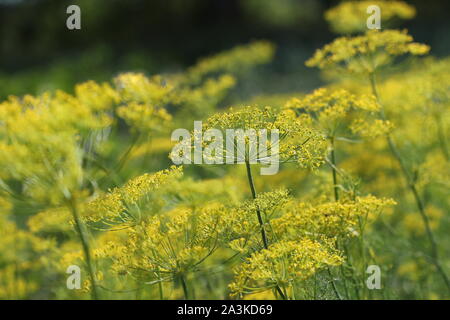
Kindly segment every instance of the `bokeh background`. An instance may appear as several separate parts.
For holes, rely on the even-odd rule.
[[[277,45],[277,55],[272,64],[258,70],[257,76],[253,75],[251,81],[241,81],[238,93],[243,99],[253,95],[289,92],[308,91],[321,84],[317,70],[306,68],[303,63],[315,50],[334,38],[323,18],[323,12],[339,1],[311,0],[90,0],[0,0],[0,100],[10,95],[35,94],[56,88],[71,92],[74,84],[88,80],[105,81],[122,71],[140,71],[149,74],[181,71],[193,64],[200,58],[257,39],[268,39]],[[447,56],[450,52],[450,41],[445,41],[450,33],[450,2],[445,0],[407,0],[418,9],[417,17],[403,24],[418,41],[431,45],[433,56]],[[66,28],[66,8],[71,4],[78,4],[82,11],[82,30],[70,31]]]
[[[325,84],[326,80],[316,68],[307,68],[304,63],[316,50],[336,38],[324,18],[324,12],[341,1],[309,0],[46,0],[0,0],[0,102],[12,95],[38,94],[59,89],[73,94],[75,84],[90,80],[109,81],[124,72],[141,72],[148,76],[181,73],[201,59],[255,40],[267,40],[276,45],[276,55],[272,62],[239,74],[237,85],[229,91],[217,108],[227,107],[235,103],[259,101],[268,105],[283,95],[283,101],[300,93],[307,93]],[[387,223],[379,222],[369,236],[371,247],[381,258],[388,290],[368,298],[394,299],[449,298],[448,292],[431,264],[423,263],[429,246],[423,227],[412,200],[404,190],[401,175],[392,173],[397,169],[382,144],[376,148],[355,147],[356,158],[344,148],[338,156],[343,168],[353,167],[358,174],[363,174],[363,191],[396,198],[400,204],[387,215]],[[417,42],[431,45],[431,56],[442,58],[450,56],[450,0],[408,0],[417,10],[417,17],[399,24],[400,28],[407,28]],[[412,165],[423,164],[428,145],[421,146],[424,123],[421,119],[421,101],[411,105],[409,113],[391,109],[400,125],[399,136],[408,136],[410,128],[418,149],[406,143],[402,151]],[[437,187],[425,194],[427,201],[436,205],[429,210],[436,213],[436,232],[445,265],[449,266],[449,247],[448,189]],[[37,268],[23,278],[36,280],[36,290],[22,295],[27,298],[52,299],[88,297],[66,291],[61,276],[53,270],[45,275]],[[165,149],[159,150],[157,142],[155,149],[136,148],[136,159],[120,173],[121,185],[128,179],[144,172],[168,168],[170,162]],[[267,180],[257,179],[257,190],[268,191],[268,186],[285,185],[294,190],[294,196],[301,195],[303,201],[315,196],[315,191],[307,175],[291,168]],[[231,172],[232,181],[246,181],[245,173],[232,167],[220,170],[216,167],[191,167],[186,169],[186,176],[199,180],[216,177],[224,190],[228,187],[221,179]],[[401,74],[409,75],[427,65],[434,65],[434,61],[412,60],[411,64],[400,64],[400,77],[394,78],[392,91],[383,92],[384,97],[391,96],[391,105],[398,106],[396,98],[403,99],[403,95],[393,91],[404,90]],[[132,138],[121,121],[118,137],[121,143],[111,149],[111,168],[131,143]],[[72,4],[80,5],[82,30],[69,31],[66,26],[66,8]],[[25,230],[27,221],[42,209],[17,205],[14,209],[14,223]],[[193,114],[176,114],[174,125],[191,125],[196,114],[188,109]],[[57,222],[57,227],[67,228],[61,231],[61,243],[65,243],[70,225]],[[330,178],[330,171],[324,167],[325,176],[319,176],[317,185]],[[17,256],[27,262],[29,252],[17,250]],[[432,167],[448,180],[445,171],[431,161]],[[355,262],[360,257],[359,248],[354,245]],[[116,298],[113,293],[103,292],[103,298]],[[110,180],[104,183],[104,190],[114,186]],[[326,287],[322,298],[328,299],[330,290]],[[214,298],[223,298],[223,292],[219,292]],[[145,152],[155,152],[150,159]],[[201,284],[197,292],[204,292]],[[11,243],[16,243],[13,233]],[[131,293],[125,298],[135,298]]]

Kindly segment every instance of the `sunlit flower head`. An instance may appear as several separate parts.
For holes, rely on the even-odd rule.
[[[341,37],[336,39],[331,43],[316,51],[313,57],[306,62],[306,65],[310,67],[317,67],[321,69],[333,68],[354,73],[372,73],[381,67],[390,63],[395,57],[407,54],[416,55],[423,55],[429,53],[430,47],[426,45],[414,42],[412,37],[406,31],[390,30],[379,31],[375,30],[369,30],[364,35],[352,37]]]
[[[247,161],[265,163],[265,158],[270,155],[279,157],[281,162],[296,162],[303,167],[316,168],[322,163],[326,144],[324,137],[311,126],[311,118],[306,115],[298,118],[292,110],[285,110],[279,111],[277,108],[267,107],[262,108],[254,106],[249,106],[236,109],[232,107],[226,112],[216,114],[207,119],[203,129],[205,132],[209,129],[215,129],[225,133],[229,130],[240,130],[248,134],[231,142],[238,151],[234,155],[240,163]],[[242,142],[249,142],[252,138],[260,144],[264,144],[267,148],[263,149],[254,149],[248,150],[242,147]],[[272,135],[274,132],[278,133],[276,139],[268,138],[265,134]],[[230,156],[225,148],[223,151],[225,158]]]

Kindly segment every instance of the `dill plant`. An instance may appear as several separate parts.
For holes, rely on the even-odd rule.
[[[379,31],[369,30],[365,34],[352,37],[342,37],[338,38],[331,43],[316,51],[313,57],[306,62],[306,66],[324,69],[329,68],[357,75],[365,75],[370,82],[372,94],[376,97],[377,102],[380,106],[379,113],[380,120],[384,122],[388,121],[377,85],[376,76],[382,68],[393,63],[396,57],[408,54],[415,55],[424,55],[428,53],[431,48],[427,45],[413,42],[412,36],[408,35],[407,31],[389,30]],[[385,136],[388,142],[389,148],[394,158],[398,161],[402,173],[406,181],[408,187],[415,200],[419,212],[422,218],[430,245],[430,250],[432,261],[442,278],[448,289],[450,289],[450,282],[440,260],[438,247],[429,220],[422,197],[419,193],[414,177],[409,168],[405,159],[400,152],[396,142],[390,132],[386,132]]]
[[[377,197],[362,193],[355,178],[343,169],[351,164],[361,173],[377,177],[370,184],[375,190],[383,188],[394,198],[396,189],[378,181],[399,182],[380,173],[388,164],[385,154],[373,155],[372,166],[364,167],[360,162],[368,154],[360,142],[365,139],[381,150],[380,137],[386,137],[391,151],[397,160],[414,196],[425,227],[421,230],[413,214],[406,214],[406,229],[426,233],[432,245],[432,259],[444,280],[448,281],[432,232],[443,216],[440,206],[425,206],[417,188],[434,183],[448,185],[448,155],[446,119],[438,116],[448,105],[448,77],[441,71],[449,68],[449,62],[429,62],[430,70],[420,73],[414,69],[400,77],[378,84],[375,77],[398,56],[427,54],[429,47],[415,42],[406,31],[386,30],[339,38],[316,53],[306,64],[362,76],[370,80],[370,92],[344,81],[286,101],[287,96],[264,96],[254,100],[278,107],[261,107],[253,103],[220,111],[220,103],[239,82],[241,74],[273,59],[275,47],[269,42],[259,41],[202,59],[184,72],[148,77],[141,73],[123,73],[106,83],[90,81],[75,86],[73,95],[58,91],[37,96],[12,97],[0,104],[0,211],[1,248],[0,269],[0,297],[27,298],[38,292],[41,283],[33,277],[42,271],[50,279],[57,273],[60,280],[68,264],[85,263],[89,277],[84,283],[84,292],[71,294],[59,288],[51,291],[57,298],[80,297],[89,292],[93,299],[101,297],[149,298],[153,299],[238,298],[299,299],[317,296],[317,282],[323,282],[327,292],[326,298],[371,298],[372,294],[363,288],[366,263],[375,256],[364,236],[371,223],[396,203],[391,197]],[[192,119],[205,119],[202,134],[209,129],[278,130],[280,141],[267,141],[267,153],[249,152],[248,137],[233,140],[233,155],[226,149],[221,150],[224,158],[242,166],[244,170],[214,166],[214,178],[209,178],[207,169],[168,167],[166,158],[172,146],[167,136],[172,129],[190,124]],[[424,148],[430,151],[421,165],[416,179],[396,145],[394,136],[400,129],[406,137],[413,137],[421,116],[418,104],[427,105],[428,116],[437,129],[432,139]],[[360,13],[366,2],[349,1],[328,12],[326,18],[337,32],[347,34],[361,31]],[[256,167],[265,167],[269,155],[276,155],[283,165],[282,172],[273,181],[280,185],[292,184],[301,191],[266,186],[253,172]],[[414,9],[403,2],[376,1],[386,13],[384,22],[414,17]],[[399,274],[423,277],[416,269],[425,264],[425,260],[399,266]],[[396,117],[386,117],[384,108],[405,98],[409,100]],[[30,212],[24,227],[13,221],[25,205]],[[308,186],[306,177],[313,179],[319,188],[303,192],[297,184]],[[356,253],[349,250],[354,238],[358,241]],[[414,126],[404,122],[414,113]],[[344,25],[338,22],[349,18],[353,23]],[[71,237],[75,229],[78,239]]]

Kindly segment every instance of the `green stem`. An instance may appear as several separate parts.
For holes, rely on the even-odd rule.
[[[257,195],[256,190],[255,188],[250,164],[248,160],[245,161],[246,167],[248,180],[252,195],[252,199],[256,199]],[[261,214],[260,210],[261,209],[257,208],[257,216],[258,220],[261,230],[261,235],[263,243],[265,249],[268,249],[268,242],[266,233],[263,220]],[[286,300],[286,296],[277,284],[276,286],[276,290],[283,300]]]
[[[337,289],[337,287],[335,283],[334,278],[329,267],[328,266],[327,270],[329,277],[330,277],[333,290],[333,291],[338,299],[340,300],[344,300],[343,299],[342,297]]]
[[[331,164],[333,182],[334,196],[336,202],[340,201],[339,200],[339,194],[338,181],[336,168],[336,164],[335,145],[335,141],[334,136],[330,138],[331,148]],[[336,296],[339,300],[342,300],[342,297],[338,291],[330,269],[329,267],[328,269],[328,273],[331,279],[333,290]],[[344,279],[344,285],[345,283],[345,277]],[[341,268],[342,270],[342,265]]]
[[[128,148],[122,156],[114,169],[114,171],[116,174],[121,171],[121,170],[129,159],[131,152],[139,141],[140,141],[141,137],[141,134],[139,134],[135,136],[134,137]]]
[[[360,232],[360,236],[358,237],[359,241],[361,256],[362,257],[361,274],[364,275],[367,264],[366,261],[367,261],[366,254],[364,236],[364,228],[365,222],[361,222],[361,218],[359,215],[358,219],[358,223]],[[363,285],[363,290],[362,294],[364,295],[367,291],[367,287]]]
[[[287,300],[286,296],[283,292],[279,286],[280,285],[276,285],[275,290],[276,288],[277,293],[280,295],[283,300]]]
[[[261,214],[260,210],[261,209],[257,208],[257,216],[259,224],[261,229],[261,233],[262,239],[264,246],[265,249],[268,249],[268,242],[266,233],[263,220]],[[257,196],[256,191],[254,184],[249,161],[246,161],[246,166],[248,179],[253,199],[256,199]]]
[[[180,279],[182,286],[185,299],[185,300],[189,300],[189,293],[187,285],[186,280],[183,274],[181,276],[180,274]]]
[[[388,144],[391,152],[398,162],[407,183],[408,187],[413,195],[421,217],[425,226],[427,236],[429,240],[431,248],[431,255],[432,261],[438,271],[442,277],[448,289],[450,290],[450,282],[440,262],[437,243],[431,228],[429,219],[425,211],[425,207],[417,189],[415,182],[414,182],[403,158],[400,153],[398,148],[395,142],[388,132],[387,137]],[[376,98],[378,103],[380,106],[380,116],[382,120],[386,121],[386,117],[384,108],[381,102],[377,87],[375,73],[370,73],[370,81],[373,93]]]
[[[331,149],[331,155],[332,171],[333,183],[334,189],[334,193],[335,201],[339,201],[339,193],[337,177],[336,166],[335,148],[335,144],[334,137],[331,137],[330,139],[332,151]]]
[[[90,253],[90,249],[87,235],[85,232],[84,227],[81,221],[78,210],[77,201],[72,195],[69,202],[69,207],[72,213],[75,223],[75,227],[79,236],[87,266],[92,286],[91,296],[93,300],[97,300],[99,296],[98,297],[97,283],[96,285],[95,275],[93,267]]]
[[[159,293],[160,300],[164,300],[164,296],[163,285],[161,281],[158,283]]]

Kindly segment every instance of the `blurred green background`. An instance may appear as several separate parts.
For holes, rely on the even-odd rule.
[[[340,1],[310,0],[100,0],[0,0],[0,99],[5,99],[9,95],[35,94],[58,88],[71,92],[74,84],[90,79],[99,81],[108,80],[121,71],[141,71],[149,74],[179,71],[196,62],[199,58],[257,39],[268,39],[277,45],[277,56],[272,64],[259,70],[257,77],[253,76],[250,81],[241,82],[240,94],[245,96],[310,90],[321,83],[317,71],[304,67],[304,62],[315,50],[335,37],[330,31],[323,17],[323,11],[335,5]],[[444,41],[450,32],[450,22],[448,18],[450,2],[446,0],[408,1],[417,7],[418,17],[401,26],[410,30],[417,41],[430,44],[434,56],[447,56],[450,52],[450,41]],[[82,12],[82,29],[71,31],[66,28],[66,8],[71,4],[79,5]]]

